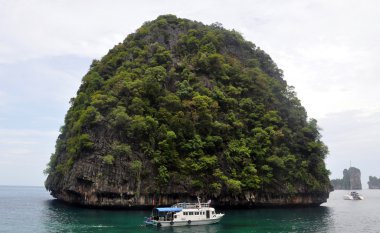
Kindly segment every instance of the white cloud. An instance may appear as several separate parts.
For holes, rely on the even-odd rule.
[[[57,131],[49,131],[43,130],[45,131],[39,130],[24,130],[10,129],[6,129],[2,128],[4,129],[0,129],[0,142],[2,142],[6,141],[10,138],[14,137],[17,138],[21,138],[25,137],[28,138],[32,137],[32,138],[36,137],[49,136],[58,136],[58,135]]]
[[[3,3],[0,9],[0,13],[3,19],[0,23],[0,27],[2,30],[2,36],[0,43],[8,45],[0,47],[0,62],[10,62],[45,56],[54,56],[71,54],[96,58],[102,56],[115,44],[122,41],[126,35],[136,29],[146,18],[141,12],[148,3],[143,1],[138,3],[138,10],[134,9],[134,5],[128,2],[120,1],[107,2],[101,1],[71,1],[17,0]],[[159,4],[151,2],[152,6]]]
[[[5,92],[0,90],[0,107],[4,106],[6,103],[6,96]]]
[[[50,154],[54,152],[54,143],[58,135],[58,131],[44,130],[28,130],[8,129],[0,128],[0,184],[13,185],[42,185],[45,177],[42,172],[49,160]]]
[[[0,65],[0,98],[0,114],[2,119],[0,122],[0,128],[5,128],[14,127],[26,129],[34,128],[43,129],[52,128],[56,131],[62,125],[65,113],[69,107],[69,99],[75,96],[81,82],[82,76],[87,72],[91,59],[77,57],[75,56],[62,56],[60,57],[50,57],[18,62],[13,64],[4,64]]]

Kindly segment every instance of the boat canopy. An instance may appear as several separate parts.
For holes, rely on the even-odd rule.
[[[170,207],[160,207],[162,208],[157,208],[155,209],[159,211],[157,212],[178,212],[182,211],[182,208]]]

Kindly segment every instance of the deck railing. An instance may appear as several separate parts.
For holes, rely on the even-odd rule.
[[[180,208],[186,209],[197,208],[206,208],[210,206],[209,203],[178,203],[172,206],[174,209],[175,207]]]

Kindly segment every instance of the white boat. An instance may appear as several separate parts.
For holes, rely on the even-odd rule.
[[[224,215],[223,213],[216,213],[214,208],[209,206],[211,201],[209,201],[206,203],[201,203],[198,197],[198,203],[178,203],[170,207],[158,207],[153,209],[151,217],[146,218],[145,223],[147,225],[151,225],[159,227],[177,226],[200,225],[204,225],[218,223]]]
[[[357,192],[353,191],[343,196],[344,200],[362,200],[365,198]]]
[[[347,194],[343,196],[343,199],[346,200],[353,200],[353,197],[349,194]]]

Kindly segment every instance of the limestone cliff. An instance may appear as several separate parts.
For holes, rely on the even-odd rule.
[[[375,176],[369,176],[369,178],[368,185],[369,189],[380,189],[380,178],[378,178]]]
[[[343,175],[343,179],[335,179],[331,180],[331,183],[335,190],[360,190],[362,189],[361,178],[361,173],[359,169],[354,167],[350,167],[348,170],[344,168]]]
[[[167,15],[145,24],[112,49],[99,61],[93,62],[68,110],[56,147],[46,170],[48,175],[45,185],[54,197],[68,202],[86,205],[116,207],[139,207],[194,200],[195,196],[212,199],[216,205],[232,206],[275,205],[318,205],[326,201],[331,190],[324,159],[328,151],[321,138],[316,120],[308,118],[293,88],[288,86],[282,76],[282,72],[264,51],[247,41],[238,32],[226,30],[218,23],[209,26],[196,22]]]

